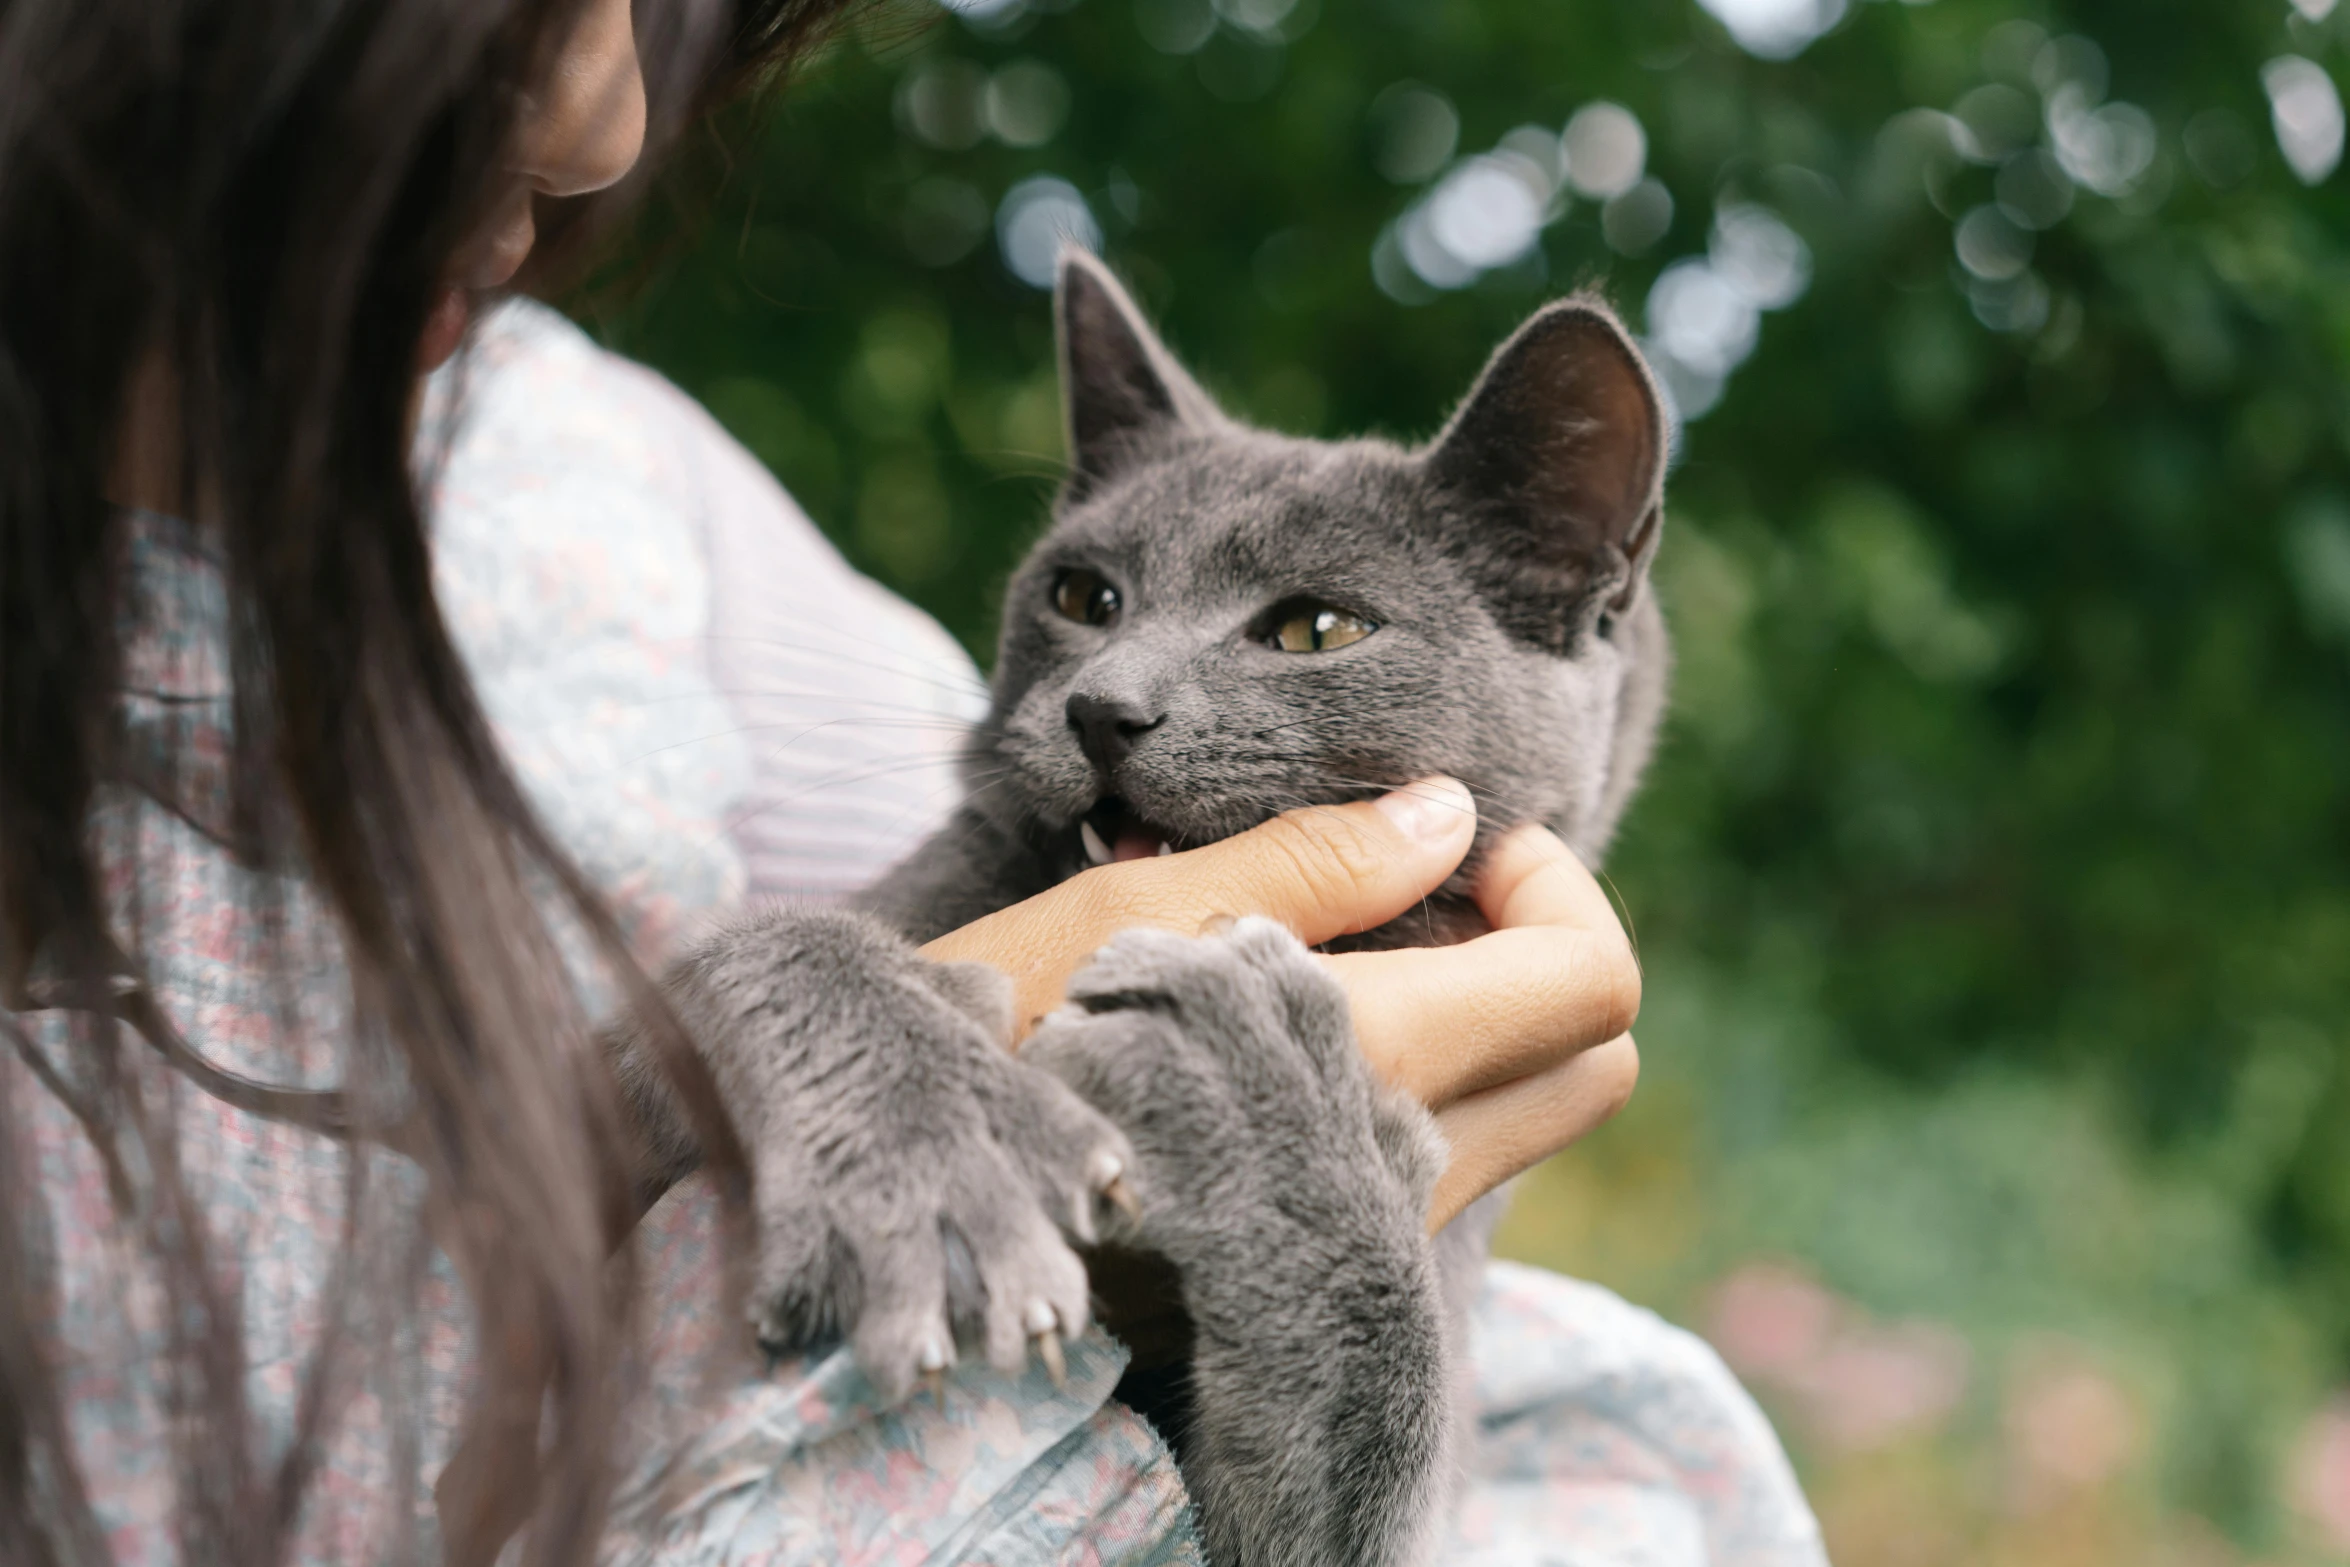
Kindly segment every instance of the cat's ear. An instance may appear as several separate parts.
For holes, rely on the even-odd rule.
[[[1057,264],[1056,313],[1070,469],[1067,493],[1079,496],[1111,476],[1153,437],[1183,426],[1209,428],[1223,421],[1212,400],[1173,359],[1109,269],[1081,247],[1065,246]]]
[[[1502,346],[1424,460],[1429,477],[1459,505],[1470,554],[1488,567],[1514,626],[1562,649],[1588,624],[1623,611],[1635,598],[1660,531],[1666,437],[1659,392],[1637,349],[1612,312],[1596,301],[1576,298],[1543,308]]]

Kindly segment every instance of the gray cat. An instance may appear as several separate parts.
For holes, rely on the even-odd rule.
[[[1106,269],[1075,252],[1063,260],[1057,301],[1071,464],[1051,528],[1010,583],[991,712],[967,747],[968,798],[934,839],[870,890],[862,914],[767,911],[705,941],[664,983],[716,1074],[757,1166],[759,1331],[786,1344],[846,1333],[872,1377],[893,1393],[952,1362],[959,1338],[1008,1368],[1086,1328],[1093,1305],[1072,1241],[1121,1278],[1158,1270],[1182,1322],[1175,1376],[1122,1388],[1171,1425],[1212,1560],[1224,1567],[1407,1563],[1428,1554],[1450,1488],[1460,1326],[1499,1199],[1487,1199],[1430,1243],[1423,1217],[1445,1150],[1425,1110],[1373,1083],[1355,1047],[1343,994],[1292,936],[1259,919],[1194,939],[1132,932],[1104,949],[1015,1057],[1009,983],[990,968],[927,963],[910,946],[1110,861],[1204,845],[1296,807],[1356,800],[1440,771],[1469,783],[1480,803],[1479,846],[1522,822],[1548,823],[1590,861],[1603,849],[1646,761],[1661,708],[1668,652],[1646,573],[1660,530],[1664,435],[1654,383],[1611,313],[1587,299],[1545,307],[1504,344],[1445,431],[1425,449],[1282,438],[1232,422],[1170,357]],[[1418,911],[1343,944],[1394,947],[1465,939],[1481,928],[1462,873]],[[651,1130],[656,1188],[693,1166],[694,1145],[649,1072],[626,1078]]]

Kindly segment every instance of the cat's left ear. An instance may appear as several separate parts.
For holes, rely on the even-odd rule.
[[[1465,552],[1483,566],[1513,628],[1561,651],[1588,625],[1631,606],[1660,536],[1665,435],[1660,396],[1639,352],[1612,312],[1595,300],[1574,299],[1543,308],[1497,351],[1464,403],[1424,458],[1428,476],[1461,507]]]
[[[1080,247],[1065,247],[1057,268],[1056,309],[1070,469],[1065,494],[1074,498],[1099,485],[1159,438],[1186,428],[1207,429],[1225,422],[1211,398],[1175,360],[1107,266]]]

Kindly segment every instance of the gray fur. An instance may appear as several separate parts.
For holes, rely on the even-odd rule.
[[[967,749],[968,798],[949,825],[868,894],[865,905],[922,940],[1059,882],[1087,865],[1078,822],[1110,791],[1178,849],[1224,838],[1290,808],[1358,799],[1442,770],[1464,779],[1480,803],[1480,844],[1523,822],[1544,822],[1595,862],[1627,804],[1654,739],[1668,661],[1663,625],[1645,576],[1661,527],[1662,428],[1654,386],[1624,332],[1596,300],[1569,300],[1541,310],[1502,349],[1445,432],[1419,452],[1374,439],[1324,443],[1250,430],[1215,412],[1096,261],[1073,253],[1062,270],[1061,327],[1073,466],[1054,524],[1015,575],[1007,592],[992,709]],[[1369,614],[1382,629],[1356,646],[1314,655],[1274,653],[1249,635],[1268,608],[1305,595]],[[1157,721],[1106,780],[1070,724],[1070,700],[1122,703]],[[1101,572],[1125,595],[1119,623],[1106,629],[1069,622],[1050,603],[1059,573],[1077,566]],[[1476,923],[1459,884],[1418,914],[1350,945],[1424,944],[1467,935]]]
[[[1436,1521],[1453,1429],[1446,1380],[1453,1360],[1424,1215],[1445,1155],[1428,1112],[1402,1095],[1374,1087],[1356,1049],[1343,991],[1285,929],[1254,918],[1203,940],[1138,930],[1115,939],[1071,988],[1071,1006],[1049,1017],[1022,1051],[1129,1132],[1143,1171],[1138,1236],[1177,1268],[1195,1330],[1190,1370],[1195,1413],[1182,1460],[1213,1563],[1337,1567],[1417,1560]]]
[[[766,910],[709,936],[669,971],[663,985],[687,1033],[700,1043],[752,1160],[759,1243],[752,1310],[761,1339],[786,1346],[850,1335],[860,1362],[888,1396],[904,1396],[932,1358],[952,1364],[957,1339],[982,1344],[991,1363],[1011,1371],[1025,1364],[1032,1334],[1024,1318],[1042,1300],[1067,1337],[1083,1333],[1091,1315],[1084,1269],[1066,1241],[1093,1238],[1105,1176],[1135,1164],[1125,1137],[1060,1083],[1009,1052],[1009,983],[991,969],[925,962],[904,939],[865,915]],[[655,1189],[673,1183],[697,1158],[680,1113],[648,1066],[649,1054],[625,1025],[616,1039],[624,1087],[652,1135]]]
[[[1462,940],[1482,928],[1465,888],[1479,852],[1502,830],[1540,821],[1595,862],[1638,782],[1661,711],[1668,652],[1646,573],[1661,529],[1662,426],[1654,384],[1613,315],[1591,299],[1547,306],[1503,346],[1448,427],[1428,447],[1290,439],[1237,425],[1182,371],[1099,263],[1072,253],[1057,296],[1072,462],[1053,525],[1010,584],[991,712],[969,742],[967,798],[946,827],[862,900],[878,918],[773,914],[712,938],[673,972],[667,985],[752,1148],[759,1191],[761,1329],[793,1341],[844,1329],[882,1386],[901,1389],[947,1318],[1016,1364],[1022,1304],[1046,1299],[1071,1333],[1086,1322],[1085,1279],[1067,1242],[1105,1238],[1172,1263],[1192,1332],[1181,1459],[1218,1567],[1390,1566],[1423,1559],[1451,1490],[1462,1324],[1502,1198],[1482,1200],[1432,1244],[1422,1218],[1444,1151],[1425,1112],[1375,1087],[1355,1046],[1342,994],[1291,937],[1258,920],[1198,940],[1135,932],[1106,947],[1017,1058],[1007,1055],[1008,993],[998,976],[925,964],[909,947],[1079,874],[1088,818],[1133,847],[1204,845],[1293,808],[1361,799],[1438,771],[1462,778],[1479,800],[1479,842],[1462,874],[1418,911],[1345,944],[1388,947]],[[1303,597],[1367,615],[1379,628],[1351,646],[1294,654],[1263,645],[1269,610]],[[1054,608],[1062,572],[1096,572],[1121,595],[1115,620],[1085,625]],[[628,1079],[672,1175],[693,1156],[664,1094],[638,1069]],[[1125,1170],[1141,1203],[1132,1220],[1103,1207],[1104,1172]],[[947,1264],[967,1249],[976,1278],[958,1292]]]

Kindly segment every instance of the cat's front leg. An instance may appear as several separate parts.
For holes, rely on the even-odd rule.
[[[1141,1211],[1131,1239],[1173,1263],[1193,1330],[1191,1423],[1182,1461],[1217,1567],[1384,1567],[1425,1559],[1449,1491],[1453,1354],[1424,1216],[1444,1150],[1424,1109],[1375,1085],[1355,1046],[1344,996],[1328,973],[1282,928],[1249,919],[1218,936],[1193,939],[1136,931],[1115,940],[1070,986],[1071,1004],[1047,1020],[1023,1051],[1123,1128],[1134,1146]]]
[[[662,978],[668,1001],[705,1058],[751,1161],[759,1233],[751,1315],[761,1339],[785,1348],[848,1337],[866,1371],[888,1396],[903,1396],[922,1374],[942,1372],[957,1356],[957,1342],[982,1344],[992,1364],[1017,1370],[1032,1347],[1057,1369],[1060,1338],[1085,1332],[1090,1312],[1084,1271],[1068,1239],[1090,1239],[1134,1156],[1121,1134],[1059,1081],[1012,1055],[1010,982],[983,965],[931,963],[877,920],[855,914],[774,909],[748,916],[706,937]],[[607,1031],[617,1069],[649,1142],[648,1191],[666,1188],[700,1156],[631,1019]]]

